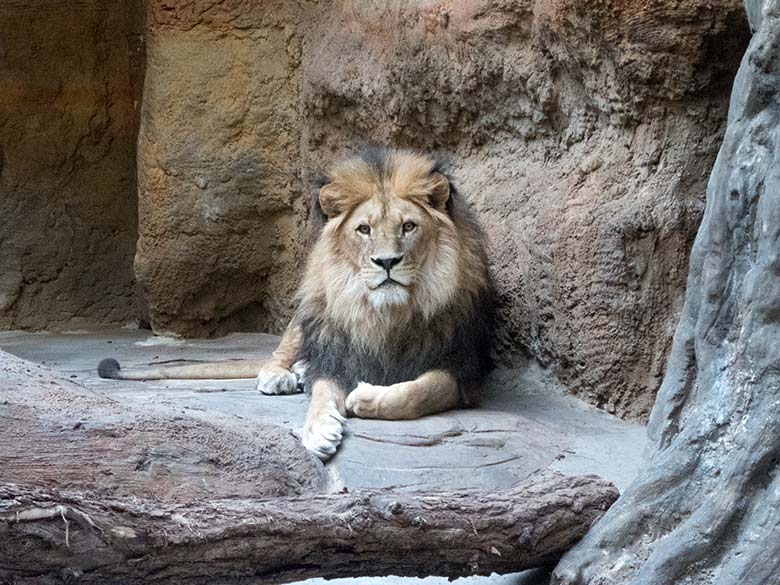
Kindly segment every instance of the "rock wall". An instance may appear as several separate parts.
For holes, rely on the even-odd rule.
[[[88,323],[124,322],[136,316],[132,262],[136,236],[135,142],[137,123],[133,102],[139,99],[144,59],[141,40],[143,12],[140,1],[96,0],[77,2],[47,0],[32,2],[0,2],[0,328],[66,328]]]
[[[736,0],[668,2],[493,1],[404,3],[378,0],[321,4],[304,49],[305,168],[313,167],[332,152],[361,143],[366,137],[450,153],[463,190],[478,210],[491,242],[492,262],[502,300],[504,355],[522,350],[555,367],[564,382],[580,397],[625,417],[646,417],[660,381],[683,296],[689,251],[702,211],[707,177],[722,135],[729,87],[749,32],[742,7]]]
[[[780,582],[780,376],[778,349],[780,345],[780,96],[780,0],[746,0],[754,35],[734,83],[726,134],[708,184],[705,215],[692,250],[685,305],[675,334],[668,368],[650,419],[648,460],[632,484],[598,524],[560,562],[552,582],[558,585],[649,585],[666,584],[707,585],[768,585]]]
[[[200,336],[239,327],[279,328],[290,314],[290,301],[305,250],[298,239],[304,216],[301,202],[308,180],[335,157],[372,140],[441,151],[451,159],[462,189],[477,209],[489,235],[493,265],[502,297],[502,353],[509,358],[530,354],[553,367],[578,395],[621,416],[644,418],[660,382],[682,296],[690,246],[701,215],[707,175],[722,135],[728,89],[749,34],[742,8],[736,0],[665,2],[490,1],[465,3],[434,0],[417,3],[372,1],[301,4],[278,1],[272,7],[223,2],[192,9],[153,8],[141,159],[141,238],[135,266],[150,303],[152,323],[159,330]]]
[[[499,2],[325,2],[310,5],[280,0],[268,6],[240,3],[151,4],[148,73],[141,140],[141,235],[135,262],[155,330],[202,336],[238,328],[280,329],[287,318],[305,250],[301,241],[306,183],[333,158],[370,140],[444,151],[486,226],[502,302],[502,343],[504,356],[532,355],[555,369],[576,394],[619,415],[640,418],[648,413],[661,378],[675,320],[680,309],[690,246],[701,215],[706,179],[722,134],[728,88],[748,36],[743,10],[736,0],[583,4],[575,1]]]
[[[134,263],[147,317],[155,331],[203,337],[238,329],[280,331],[293,310],[293,296],[306,254],[306,200],[310,179],[336,157],[373,140],[443,152],[486,227],[501,298],[501,355],[509,361],[532,357],[553,368],[576,395],[622,416],[642,419],[648,413],[661,378],[682,298],[689,251],[702,211],[706,179],[723,132],[728,90],[748,36],[744,10],[736,0],[630,1],[523,0],[462,2],[431,0],[415,3],[373,0],[238,2],[148,2],[146,76],[139,142],[139,237]],[[14,106],[0,121],[5,167],[0,173],[3,213],[15,219],[1,228],[0,326],[44,327],[86,318],[115,322],[133,316],[131,257],[135,232],[132,162],[133,90],[138,88],[137,47],[126,38],[127,11],[120,2],[98,1],[70,5],[49,1],[53,34],[38,32],[41,43],[23,43],[40,4],[19,2],[4,7],[12,60],[2,68]],[[20,131],[30,136],[21,147],[10,142]],[[23,73],[27,62],[36,63],[32,82]],[[10,24],[18,12],[27,25]]]
[[[235,330],[282,330],[288,316],[305,252],[297,239],[305,207],[299,179],[301,120],[299,112],[301,10],[295,2],[280,1],[259,3],[241,2],[150,3],[147,71],[139,148],[140,203],[140,234],[134,268],[150,306],[150,320],[155,331],[195,336],[217,334]]]

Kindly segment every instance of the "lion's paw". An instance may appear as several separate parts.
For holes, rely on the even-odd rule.
[[[378,386],[370,384],[361,381],[353,391],[347,396],[346,403],[346,408],[349,413],[361,418],[376,418],[378,415],[379,405],[379,401],[387,389],[387,386]]]
[[[330,459],[335,453],[342,440],[343,426],[347,421],[339,412],[335,405],[330,405],[323,409],[313,418],[307,421],[302,434],[302,443],[305,448],[323,461]]]
[[[294,363],[290,368],[293,374],[295,374],[298,380],[298,384],[302,389],[307,367],[307,361],[299,360]]]
[[[262,393],[268,395],[286,395],[300,392],[297,375],[292,372],[279,366],[266,366],[261,369],[256,379],[256,387]]]

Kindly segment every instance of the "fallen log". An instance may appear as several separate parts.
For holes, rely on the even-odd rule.
[[[53,583],[64,577],[86,584],[174,582],[178,584],[223,583],[283,583],[315,576],[328,577],[387,575],[417,576],[430,575],[456,576],[509,572],[552,564],[585,534],[619,495],[610,483],[595,477],[567,477],[558,475],[494,493],[393,494],[387,491],[345,493],[286,498],[209,500],[188,504],[169,504],[156,500],[99,498],[92,496],[21,489],[13,485],[0,485],[0,578],[16,577],[18,583]]]
[[[327,486],[322,464],[305,450],[290,430],[275,425],[257,424],[242,418],[157,403],[148,405],[123,403],[68,379],[64,379],[51,370],[0,351],[0,481],[39,489],[103,493],[117,498],[139,496],[171,502],[186,502],[207,497],[222,498],[288,496],[322,492]]]
[[[611,483],[593,476],[573,477],[547,473],[505,491],[401,494],[385,490],[326,494],[321,462],[309,455],[286,429],[203,413],[183,414],[180,408],[129,406],[61,378],[45,368],[0,352],[0,583],[47,585],[57,583],[111,584],[160,583],[195,584],[282,583],[310,577],[464,575],[512,572],[553,563],[582,537],[619,495]]]

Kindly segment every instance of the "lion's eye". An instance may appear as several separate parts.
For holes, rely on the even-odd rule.
[[[357,227],[358,234],[359,233],[363,235],[369,235],[371,231],[371,229],[369,225],[365,224],[362,224]]]
[[[415,223],[411,221],[408,221],[404,223],[402,227],[403,233],[408,233],[412,231],[417,227]]]

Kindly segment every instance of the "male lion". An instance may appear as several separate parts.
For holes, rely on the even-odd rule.
[[[247,361],[147,368],[134,372],[121,372],[116,360],[103,360],[98,368],[99,376],[120,379],[257,377],[257,389],[266,394],[297,393],[300,383],[312,396],[301,440],[306,448],[323,460],[333,456],[342,438],[342,427],[348,415],[389,420],[412,419],[471,403],[471,395],[491,367],[490,352],[493,330],[493,292],[481,231],[450,182],[433,159],[407,150],[374,149],[336,164],[319,193],[319,205],[327,220],[311,253],[298,297],[298,308],[270,362]],[[306,364],[303,372],[293,365]]]

